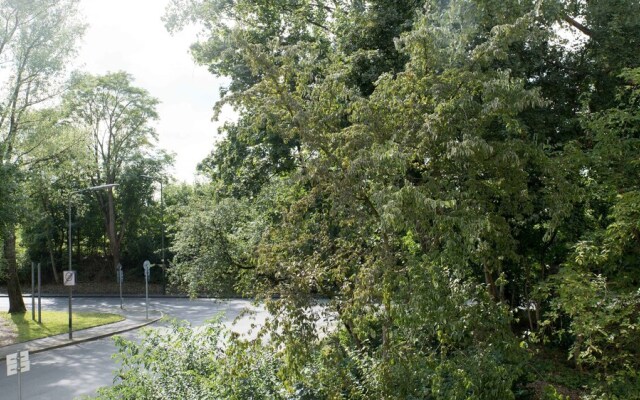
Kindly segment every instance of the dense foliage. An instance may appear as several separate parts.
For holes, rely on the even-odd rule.
[[[196,328],[175,321],[167,331],[147,330],[144,335],[144,339],[139,343],[116,337],[116,344],[119,349],[118,359],[121,363],[118,380],[113,386],[99,389],[99,397],[106,399],[203,399],[285,399],[287,391],[277,376],[279,365],[278,359],[259,346],[241,343],[231,346],[226,345],[231,333],[218,322],[213,321]]]
[[[640,391],[640,350],[637,337],[640,326],[638,140],[640,5],[637,0],[591,1],[450,0],[446,1],[263,1],[175,0],[165,19],[170,30],[194,21],[203,27],[202,40],[191,47],[197,62],[232,80],[216,110],[229,103],[240,113],[237,121],[224,126],[225,139],[200,166],[211,184],[195,193],[176,228],[176,278],[194,293],[227,289],[263,299],[274,316],[264,329],[278,362],[278,376],[289,397],[310,398],[509,398],[530,396],[540,385],[553,384],[543,395],[558,396],[564,391],[603,398],[637,398]],[[549,354],[560,355],[560,365],[574,372],[572,381],[537,372]],[[334,329],[320,329],[325,318],[336,318]],[[317,298],[329,299],[322,307],[314,307]],[[313,388],[312,395],[296,388]]]
[[[203,33],[191,49],[196,61],[230,82],[214,111],[234,107],[239,117],[222,128],[223,140],[199,166],[206,183],[166,187],[167,212],[152,194],[171,158],[153,148],[157,101],[123,72],[94,76],[78,73],[65,85],[65,66],[82,31],[75,0],[2,1],[0,10],[0,58],[5,72],[0,88],[0,276],[7,278],[12,312],[24,312],[19,286],[20,241],[30,259],[49,263],[54,280],[67,255],[66,224],[71,216],[75,256],[110,257],[109,264],[137,263],[159,249],[160,226],[165,224],[172,243],[174,283],[193,294],[239,294],[263,300],[272,316],[253,340],[228,333],[216,323],[196,329],[178,324],[165,333],[151,332],[141,344],[120,340],[121,368],[113,387],[100,392],[103,398],[464,399],[559,398],[640,399],[640,78],[640,4],[638,0],[172,0],[165,21],[170,32],[195,22]],[[118,190],[81,192],[87,187],[117,182]]]

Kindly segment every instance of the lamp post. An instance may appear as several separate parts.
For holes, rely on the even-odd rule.
[[[72,216],[71,211],[72,202],[71,202],[73,195],[87,191],[92,191],[109,189],[118,186],[118,184],[105,184],[74,191],[70,193],[68,203],[68,214],[69,218],[68,223],[68,269],[69,273],[72,273]],[[69,290],[68,307],[69,313],[68,318],[69,336],[69,340],[72,340],[72,285],[69,285]]]
[[[163,191],[163,182],[164,180],[162,176],[158,177],[151,176],[147,175],[141,175],[141,177],[151,179],[156,181],[160,183],[160,191],[161,213],[161,260],[163,284],[163,294],[165,294],[165,286],[166,282],[165,271],[166,268],[165,263],[165,233],[164,214]]]

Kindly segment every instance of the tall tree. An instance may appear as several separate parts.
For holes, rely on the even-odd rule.
[[[74,124],[88,135],[88,152],[90,156],[89,176],[92,185],[113,184],[124,184],[129,169],[146,170],[139,168],[141,164],[150,163],[155,158],[149,152],[153,147],[157,135],[149,123],[157,118],[156,108],[158,100],[150,96],[147,91],[132,85],[133,78],[125,72],[118,72],[99,76],[80,74],[74,77],[69,92],[65,97],[65,105]],[[127,230],[130,220],[128,216],[118,210],[113,189],[94,192],[103,214],[106,234],[108,238],[114,268],[120,263],[122,242]],[[129,194],[124,187],[123,194],[120,198],[126,198]]]
[[[178,262],[185,281],[208,285],[202,274],[218,280],[237,270],[250,294],[263,295],[276,316],[268,328],[272,342],[282,342],[286,363],[296,377],[317,370],[313,354],[328,354],[320,363],[332,371],[348,366],[349,372],[336,377],[338,390],[319,389],[325,397],[410,398],[512,398],[522,354],[514,345],[522,333],[510,316],[525,310],[529,337],[551,333],[554,345],[576,361],[576,367],[589,366],[612,397],[637,388],[637,345],[631,339],[638,324],[637,269],[637,89],[639,6],[638,0],[595,1],[439,0],[421,2],[353,1],[263,1],[177,0],[172,22],[190,17],[203,23],[206,38],[192,47],[197,61],[232,79],[222,102],[238,107],[240,119],[224,128],[227,138],[202,165],[212,178],[216,196],[197,198],[175,237]],[[339,323],[338,333],[325,340],[318,338],[312,306],[315,294],[325,295]],[[558,35],[561,26],[581,37],[569,44]],[[206,235],[196,222],[205,214]]]
[[[3,200],[0,207],[4,209],[0,227],[3,244],[3,254],[8,272],[9,313],[25,312],[25,309],[18,280],[16,258],[16,227],[20,220],[20,208],[15,206],[20,192],[20,181],[25,163],[33,162],[33,151],[50,137],[23,147],[32,127],[39,121],[31,119],[39,115],[30,111],[43,105],[60,93],[65,64],[74,52],[76,42],[83,30],[77,19],[77,0],[33,1],[15,1],[5,0],[0,3],[0,59],[3,65],[3,81],[0,89],[0,168],[3,178]]]
[[[68,201],[68,193],[71,188],[81,187],[86,179],[83,167],[87,164],[86,157],[83,153],[83,137],[68,124],[63,122],[62,112],[59,108],[38,110],[40,123],[35,128],[30,143],[36,143],[56,131],[56,140],[44,142],[33,152],[37,162],[30,164],[26,170],[26,178],[23,185],[27,200],[23,205],[28,217],[21,223],[22,241],[32,261],[42,261],[44,266],[49,264],[52,270],[44,271],[58,283],[60,266],[63,262],[65,254],[63,250],[67,243],[68,217],[67,213]]]

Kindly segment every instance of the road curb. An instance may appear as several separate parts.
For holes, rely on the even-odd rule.
[[[141,323],[107,332],[83,338],[55,344],[40,348],[30,349],[28,353],[33,354],[56,349],[97,340],[141,328],[152,324],[160,320],[165,316],[161,311],[160,316],[153,319],[147,320]],[[6,355],[0,354],[0,361],[6,360]],[[23,342],[8,346],[17,346],[30,342]],[[39,338],[34,340],[40,340]]]

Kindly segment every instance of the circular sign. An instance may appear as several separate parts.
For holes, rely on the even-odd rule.
[[[151,266],[150,261],[146,260],[145,260],[143,264],[143,268],[146,270],[148,270]]]

